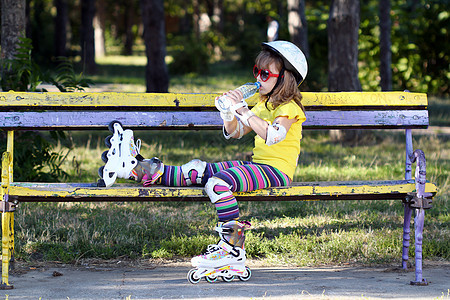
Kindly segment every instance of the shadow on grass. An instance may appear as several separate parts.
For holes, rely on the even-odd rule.
[[[89,77],[96,83],[104,83],[127,84],[140,84],[145,85],[145,66],[123,65],[105,64],[101,64],[103,65],[98,65],[98,69],[97,74]]]

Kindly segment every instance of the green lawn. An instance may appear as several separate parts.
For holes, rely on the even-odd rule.
[[[212,230],[217,219],[214,206],[208,202],[194,203],[177,202],[161,203],[77,203],[71,204],[21,203],[15,215],[16,258],[27,260],[37,259],[76,262],[86,258],[176,258],[187,259],[202,252],[208,244],[218,242],[217,234]],[[240,202],[241,218],[252,222],[253,228],[247,235],[246,249],[250,257],[266,265],[293,265],[297,266],[352,263],[401,265],[403,208],[400,201],[340,201]],[[302,152],[294,180],[302,181],[392,179],[401,179],[404,175],[404,133],[400,131],[370,131],[359,145],[350,145],[332,141],[328,132],[305,131],[302,143]],[[423,248],[425,259],[450,260],[450,218],[449,211],[450,135],[442,127],[425,132],[421,131],[414,132],[414,147],[424,150],[427,160],[427,178],[438,185],[439,191],[433,202],[434,207],[426,212]],[[187,131],[166,132],[154,131],[135,131],[135,137],[142,140],[142,154],[146,157],[158,156],[167,164],[182,164],[194,158],[210,161],[244,159],[252,149],[251,136],[239,141],[225,141],[220,131],[193,132]],[[106,128],[104,132],[71,132],[70,136],[73,146],[62,166],[69,175],[69,181],[92,182],[97,180],[97,169],[103,165],[99,155],[107,149],[102,140],[109,134]],[[170,92],[218,92],[225,91],[252,79],[250,71],[231,71],[233,66],[223,64],[210,68],[217,72],[203,76],[192,74],[171,78]],[[140,58],[133,58],[127,64],[116,58],[109,58],[100,65],[101,73],[94,80],[104,83],[124,84],[134,92],[137,87],[144,90],[144,61]],[[430,97],[431,126],[450,126],[450,100]],[[63,145],[57,145],[54,151],[68,151]],[[414,241],[411,241],[410,256],[414,256]]]

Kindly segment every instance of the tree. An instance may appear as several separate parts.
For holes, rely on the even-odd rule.
[[[192,0],[193,6],[193,26],[195,37],[197,41],[200,41],[200,25],[199,27],[200,21],[200,5],[198,0]]]
[[[307,23],[305,13],[305,0],[288,0],[288,25],[291,41],[299,47],[304,53],[309,58],[309,49],[307,27]]]
[[[93,22],[95,14],[95,0],[82,0],[81,3],[81,42],[82,60],[86,68],[86,72],[92,74],[96,72],[95,53],[95,36]]]
[[[214,3],[212,19],[215,27],[220,33],[223,33],[224,27],[224,15],[223,10],[224,0],[214,0],[213,3]]]
[[[141,0],[142,19],[143,21],[144,30],[143,34],[146,48],[147,63],[146,70],[146,88],[147,92],[168,92],[169,81],[168,70],[165,63],[166,49],[165,29],[164,8],[164,0]]]
[[[11,60],[15,57],[17,46],[19,42],[19,37],[25,37],[26,19],[25,12],[26,4],[26,0],[1,0],[1,25],[2,29],[1,34],[1,55],[2,59],[6,59]]]
[[[105,13],[107,5],[106,0],[98,0],[96,7],[96,13],[93,21],[95,40],[95,57],[97,58],[104,57],[106,53],[105,42]]]
[[[67,0],[54,0],[54,5],[56,8],[56,15],[54,21],[55,32],[54,34],[55,38],[54,42],[55,56],[58,57],[63,56],[63,57],[67,56],[67,51],[66,47],[67,41],[67,35],[68,13],[68,9]]]
[[[4,60],[13,60],[15,56],[20,37],[25,37],[26,21],[26,0],[2,0],[1,3],[1,51],[2,65],[1,74],[4,79],[8,74],[9,71],[5,68],[3,68]],[[7,86],[6,89],[10,89]]]
[[[380,0],[379,6],[380,26],[380,75],[381,79],[380,83],[382,91],[392,91],[392,74],[391,63],[392,59],[391,46],[391,26],[390,13],[391,9],[390,0]]]
[[[135,16],[135,14],[133,6],[129,2],[128,5],[125,5],[124,17],[125,35],[125,39],[123,53],[125,55],[132,55],[133,51],[134,36],[133,35],[132,28],[134,24]]]
[[[361,91],[361,85],[358,76],[358,34],[360,19],[360,11],[359,0],[333,0],[330,9],[328,24],[328,54],[329,62],[328,87],[330,92],[341,91]],[[351,142],[358,142],[361,136],[361,131],[356,130],[352,131],[340,131],[332,130],[330,133],[332,140],[337,140]]]
[[[328,24],[328,52],[329,64],[328,85],[329,91],[361,91],[361,85],[358,76],[358,34],[360,19],[360,7],[359,0],[333,0],[330,9]]]

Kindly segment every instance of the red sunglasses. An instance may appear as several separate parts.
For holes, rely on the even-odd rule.
[[[268,69],[257,69],[259,68],[255,65],[253,68],[253,74],[256,79],[259,75],[263,82],[265,82],[271,77],[279,77],[279,74],[275,74],[271,73]]]

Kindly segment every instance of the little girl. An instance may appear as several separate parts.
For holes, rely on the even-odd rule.
[[[205,187],[205,191],[217,210],[219,222],[216,228],[221,238],[217,245],[210,245],[206,253],[192,259],[193,268],[187,278],[192,282],[196,282],[205,276],[211,280],[219,276],[226,280],[238,275],[241,280],[247,280],[251,274],[249,268],[245,268],[244,231],[251,224],[239,221],[239,207],[233,192],[243,192],[272,187],[287,186],[291,183],[297,165],[302,135],[302,124],[306,119],[301,101],[302,97],[298,88],[307,75],[307,64],[305,56],[298,47],[288,41],[275,41],[262,44],[262,50],[257,57],[252,73],[260,84],[260,101],[250,110],[243,102],[243,95],[238,89],[224,93],[231,103],[228,109],[218,107],[223,123],[223,133],[226,139],[234,138],[238,139],[252,131],[256,133],[254,144],[252,161],[230,161],[210,163],[195,159],[182,166],[166,166],[157,158],[147,159],[137,158],[138,162],[129,177],[137,181],[143,181],[144,186],[159,184],[167,186],[179,186],[200,185]]]

